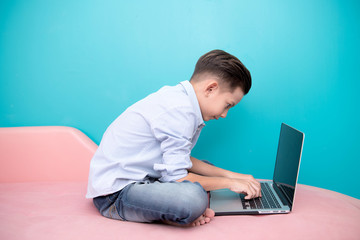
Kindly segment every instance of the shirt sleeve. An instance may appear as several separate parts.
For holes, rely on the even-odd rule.
[[[187,169],[192,168],[192,163],[190,159],[192,140],[194,133],[194,129],[196,129],[196,116],[190,111],[185,108],[175,108],[160,115],[159,117],[155,118],[151,125],[152,130],[155,137],[160,143],[162,154],[162,163],[158,163],[154,164],[154,170],[159,171],[161,175],[160,181],[167,182],[177,180],[186,176],[188,173]]]

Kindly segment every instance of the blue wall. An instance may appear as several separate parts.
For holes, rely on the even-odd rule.
[[[0,5],[0,127],[51,125],[64,125],[79,128],[98,144],[107,126],[128,106],[164,85],[172,85],[190,78],[197,59],[206,52],[213,49],[222,49],[236,55],[251,71],[253,78],[253,88],[240,104],[231,111],[226,119],[207,123],[193,155],[202,159],[207,159],[220,166],[245,173],[251,173],[256,177],[271,178],[275,159],[280,123],[285,122],[305,132],[306,136],[299,182],[333,190],[360,198],[360,189],[358,183],[360,152],[359,105],[360,55],[360,6],[359,1],[324,0],[274,1],[167,1],[104,1],[88,0],[69,1],[3,0]]]

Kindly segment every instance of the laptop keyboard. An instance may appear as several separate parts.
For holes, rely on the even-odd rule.
[[[261,191],[262,197],[249,200],[244,199],[245,195],[241,194],[240,193],[242,203],[245,210],[246,209],[262,209],[279,208],[281,207],[270,188],[268,183],[261,183]]]

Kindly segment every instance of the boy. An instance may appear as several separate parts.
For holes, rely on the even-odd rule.
[[[249,72],[237,58],[221,50],[214,50],[200,57],[190,81],[185,81],[173,87],[164,87],[140,101],[131,106],[123,113],[108,127],[94,156],[91,161],[90,168],[87,198],[93,198],[94,204],[103,216],[115,219],[138,222],[160,222],[180,226],[198,226],[209,222],[214,216],[213,210],[207,208],[208,200],[206,191],[224,188],[228,188],[233,191],[246,194],[247,200],[261,195],[260,184],[252,176],[232,172],[211,165],[190,156],[191,150],[195,145],[205,121],[214,119],[225,118],[229,109],[239,103],[243,97],[251,89],[251,77]]]

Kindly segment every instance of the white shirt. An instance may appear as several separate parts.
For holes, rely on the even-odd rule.
[[[196,143],[204,124],[199,105],[195,92],[189,81],[184,81],[173,87],[166,86],[126,109],[108,128],[104,134],[100,144],[90,163],[90,168],[88,185],[87,198],[92,198],[117,192],[129,184],[134,182],[143,181],[149,178],[155,178],[163,182],[174,181],[187,176],[187,170],[193,166],[190,157],[191,150]]]

